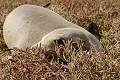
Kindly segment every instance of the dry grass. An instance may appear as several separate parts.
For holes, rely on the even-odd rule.
[[[65,52],[71,54],[71,60],[67,65],[59,64],[58,65],[58,62],[51,61],[53,62],[48,62],[44,56],[45,51],[41,48],[37,50],[33,55],[29,51],[25,52],[18,49],[14,49],[14,51],[18,54],[14,56],[14,58],[7,62],[2,62],[0,58],[0,79],[3,80],[55,80],[82,80],[86,79],[95,80],[101,79],[99,80],[119,80],[120,78],[120,35],[119,37],[120,31],[120,1],[118,0],[0,0],[0,54],[1,58],[7,55],[10,55],[9,50],[7,52],[7,48],[4,42],[2,32],[2,26],[4,22],[5,17],[7,16],[9,12],[18,6],[22,4],[28,3],[32,4],[41,5],[41,6],[49,2],[53,2],[52,3],[48,8],[54,11],[62,16],[68,20],[83,27],[87,29],[87,27],[89,23],[89,21],[93,21],[97,23],[101,32],[102,37],[101,42],[105,50],[101,55],[92,52],[92,51],[88,53],[80,51],[79,52],[75,52],[71,50],[66,49]]]

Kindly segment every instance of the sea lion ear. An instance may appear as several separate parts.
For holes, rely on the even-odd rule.
[[[92,22],[89,24],[89,28],[88,31],[92,34],[99,40],[100,40],[101,36],[99,32],[98,25],[97,27],[96,23]]]

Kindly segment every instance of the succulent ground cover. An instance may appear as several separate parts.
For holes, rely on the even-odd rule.
[[[3,80],[82,80],[86,79],[95,80],[101,79],[99,80],[119,80],[120,78],[120,26],[120,1],[118,0],[0,0],[0,58],[0,79]],[[27,3],[42,6],[48,3],[52,3],[46,8],[48,8],[54,11],[62,16],[66,19],[74,23],[87,29],[90,22],[91,21],[95,22],[99,27],[101,35],[102,36],[100,41],[102,45],[104,48],[104,52],[102,53],[96,54],[94,51],[86,52],[80,50],[76,52],[67,47],[64,48],[65,52],[70,55],[67,59],[69,63],[65,64],[59,64],[59,60],[52,60],[49,62],[46,58],[44,54],[45,54],[46,50],[42,48],[39,48],[32,52],[28,49],[27,51],[23,51],[16,48],[12,49],[17,54],[13,56],[13,58],[6,62],[2,61],[2,58],[6,56],[11,54],[10,51],[5,44],[2,33],[2,28],[4,21],[6,17],[9,13],[11,11],[18,6],[22,4],[26,4]],[[56,49],[56,51],[59,55],[59,49]],[[67,44],[65,45],[69,45],[71,44]]]

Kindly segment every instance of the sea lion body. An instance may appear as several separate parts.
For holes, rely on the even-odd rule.
[[[90,44],[88,47],[91,47],[91,45],[95,45],[97,51],[102,51],[102,48],[100,44],[98,39],[93,35],[89,32],[83,28],[66,20],[58,14],[46,8],[33,5],[25,4],[20,6],[15,9],[6,17],[3,28],[3,34],[5,42],[9,48],[17,47],[23,50],[24,50],[28,47],[31,47],[36,44],[40,42],[41,42],[42,46],[43,45],[47,43],[48,45],[46,46],[50,46],[54,44],[49,44],[54,41],[52,40],[49,40],[50,37],[52,39],[55,35],[58,40],[63,38],[64,39],[70,39],[69,35],[74,35],[74,34],[76,35],[75,32],[78,34],[83,36],[85,41]],[[73,31],[73,34],[71,34],[69,31],[68,33],[62,30],[67,29],[65,30],[67,31],[72,30],[71,27],[74,30],[78,30],[76,31]],[[63,31],[62,36],[58,35],[59,34],[61,34],[61,31]],[[77,36],[75,37],[77,38],[80,36]],[[56,33],[58,34],[56,35],[55,33]],[[58,29],[58,33],[57,31]]]

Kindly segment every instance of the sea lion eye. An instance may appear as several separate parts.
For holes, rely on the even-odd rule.
[[[83,41],[83,43],[86,43],[86,41]]]
[[[65,45],[62,39],[57,40],[53,41],[59,45],[61,45],[65,46]]]

